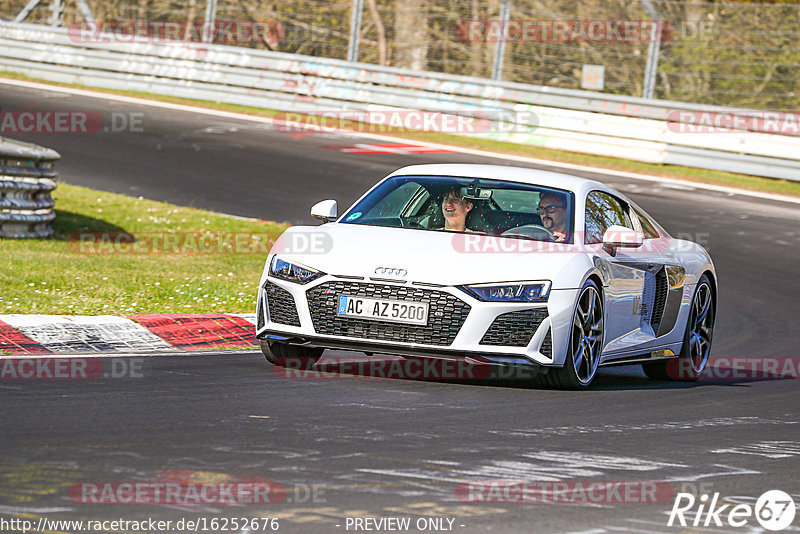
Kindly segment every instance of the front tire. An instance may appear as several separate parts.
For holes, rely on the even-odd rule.
[[[260,347],[267,361],[275,366],[292,368],[293,369],[311,369],[322,355],[324,349],[320,348],[315,348],[293,345],[260,339]]]
[[[650,379],[684,381],[695,381],[699,379],[705,369],[710,354],[715,318],[715,305],[713,289],[708,277],[704,273],[698,282],[692,302],[683,341],[681,352],[678,357],[667,360],[642,364],[643,371]]]
[[[573,314],[573,318],[567,350],[567,356],[563,367],[551,369],[543,378],[544,383],[549,386],[567,389],[587,389],[593,380],[597,370],[602,349],[604,334],[604,317],[602,296],[596,283],[589,279],[581,290]]]

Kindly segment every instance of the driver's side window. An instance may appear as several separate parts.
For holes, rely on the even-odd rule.
[[[603,238],[603,234],[610,226],[617,225],[633,228],[633,225],[629,216],[626,204],[612,196],[604,192],[598,191],[593,191],[589,193],[586,200],[585,237],[584,243],[588,244],[601,243]]]

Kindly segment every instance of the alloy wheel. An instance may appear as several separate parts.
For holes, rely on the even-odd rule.
[[[704,369],[710,353],[714,322],[714,317],[712,293],[710,286],[704,282],[697,289],[691,309],[690,328],[688,337],[689,353],[693,370],[698,376]]]
[[[582,292],[577,304],[574,316],[571,340],[571,351],[576,377],[581,384],[585,385],[591,382],[598,367],[603,335],[603,315],[601,298],[595,286],[587,286]]]

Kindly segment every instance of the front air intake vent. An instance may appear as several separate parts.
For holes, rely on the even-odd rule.
[[[551,332],[549,329],[544,339],[540,348],[540,353],[545,356],[552,358],[552,341]]]
[[[272,322],[294,326],[301,326],[294,299],[291,293],[271,282],[267,281],[264,287],[267,298],[270,320]]]
[[[264,307],[265,303],[260,298],[258,301],[258,307],[256,316],[257,318],[256,330],[259,331],[265,326],[265,316]],[[266,294],[262,289],[262,297],[266,299]]]
[[[493,322],[480,341],[481,345],[493,345],[523,347],[528,345],[533,335],[543,320],[547,317],[546,309],[530,309],[517,312],[511,312],[499,315]]]

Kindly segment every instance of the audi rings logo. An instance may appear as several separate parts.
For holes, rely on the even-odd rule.
[[[374,270],[375,274],[379,275],[396,276],[403,277],[407,275],[407,270],[399,268],[379,267]]]

